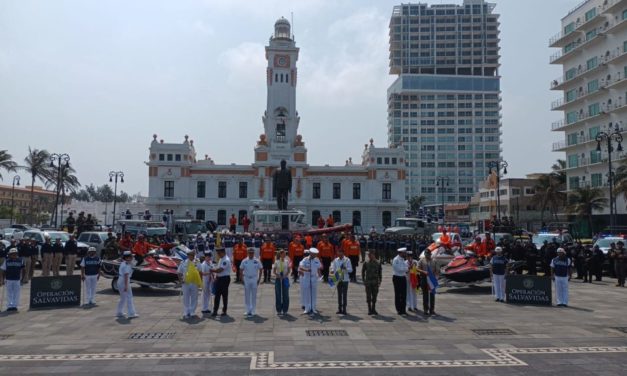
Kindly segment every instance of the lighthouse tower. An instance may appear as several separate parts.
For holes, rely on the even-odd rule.
[[[291,165],[305,162],[305,150],[301,138],[297,133],[300,118],[296,109],[297,62],[299,50],[296,46],[291,30],[291,26],[288,20],[282,17],[274,24],[274,32],[269,41],[269,45],[265,48],[267,64],[267,105],[263,117],[264,133],[256,150],[256,163],[267,161],[271,165],[277,165],[283,159]]]

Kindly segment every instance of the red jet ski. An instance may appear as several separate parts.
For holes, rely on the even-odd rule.
[[[489,266],[481,264],[473,253],[454,257],[442,270],[441,276],[448,281],[460,283],[479,283],[490,279],[490,270]]]
[[[180,286],[177,270],[178,262],[175,258],[158,254],[151,252],[143,260],[141,264],[133,266],[133,273],[131,277],[131,282],[139,284],[143,287],[170,288],[175,288]],[[112,279],[112,289],[117,292],[117,283],[119,267],[123,259],[119,258],[114,260],[102,260],[102,270],[105,277]]]

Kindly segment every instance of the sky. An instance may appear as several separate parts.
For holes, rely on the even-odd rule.
[[[118,187],[129,193],[148,193],[148,149],[154,133],[167,142],[183,142],[185,134],[194,140],[199,160],[207,154],[218,164],[250,164],[253,160],[253,146],[264,128],[261,119],[266,103],[264,48],[278,18],[293,13],[293,30],[300,53],[298,64],[297,108],[301,118],[299,130],[309,151],[308,160],[311,165],[343,165],[348,156],[358,161],[364,144],[372,137],[378,146],[387,144],[387,88],[396,77],[388,74],[388,26],[393,6],[400,2],[385,0],[180,0],[174,1],[0,0],[0,151],[5,149],[21,164],[29,147],[68,154],[82,184],[107,184],[110,170],[123,170],[126,183]],[[551,151],[551,145],[565,135],[549,131],[551,122],[560,118],[560,113],[550,111],[550,104],[561,93],[549,91],[549,82],[562,74],[560,66],[549,66],[549,38],[560,31],[560,19],[582,0],[495,0],[497,13],[501,15],[501,49],[503,157],[509,164],[508,177],[521,177],[529,173],[548,171],[554,160],[565,156]],[[458,3],[462,0],[437,1],[429,0],[429,4]],[[11,174],[3,173],[3,184],[10,184]]]

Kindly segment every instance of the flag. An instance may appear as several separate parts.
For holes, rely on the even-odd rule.
[[[337,270],[334,274],[330,274],[328,278],[328,283],[331,288],[334,288],[337,284],[340,279],[340,275],[338,271]]]
[[[432,271],[430,266],[427,266],[427,273],[428,273],[427,277],[427,281],[429,288],[434,294],[436,290],[439,285],[438,281],[436,277]]]
[[[417,269],[414,264],[410,270],[409,273],[410,281],[410,285],[413,290],[416,290],[418,287],[418,273]]]

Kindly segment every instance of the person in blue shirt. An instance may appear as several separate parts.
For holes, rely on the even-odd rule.
[[[86,299],[87,301],[86,306],[95,306],[95,295],[96,287],[100,274],[101,260],[97,255],[97,251],[95,247],[88,247],[87,256],[82,259],[80,264],[81,270],[81,278],[84,282]]]
[[[572,275],[572,263],[571,259],[567,257],[564,248],[557,248],[557,257],[553,258],[550,264],[553,279],[555,283],[556,299],[557,306],[568,307],[568,284]]]
[[[505,277],[507,270],[508,259],[503,255],[503,251],[501,247],[495,247],[495,254],[490,261],[490,268],[492,283],[493,292],[495,297],[495,302],[505,302]]]
[[[20,282],[22,271],[25,268],[24,261],[18,257],[18,248],[12,248],[8,251],[7,258],[0,267],[3,272],[2,278],[6,285],[7,295],[7,311],[17,311],[19,306],[20,290],[21,286]]]

